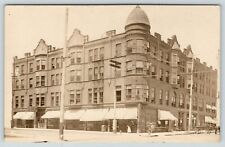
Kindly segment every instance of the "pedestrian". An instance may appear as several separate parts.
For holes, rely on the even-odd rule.
[[[131,133],[131,129],[129,125],[127,125],[127,133]]]

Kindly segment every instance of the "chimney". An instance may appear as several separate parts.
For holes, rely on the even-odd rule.
[[[88,42],[89,41],[89,37],[90,36],[86,35],[84,37],[84,43]]]
[[[25,53],[25,57],[30,57],[30,53]]]
[[[213,69],[212,65],[211,67],[210,65],[210,69]]]
[[[106,32],[106,36],[109,37],[114,36],[116,34],[116,30],[111,30]]]
[[[206,62],[203,62],[204,65],[207,66]]]
[[[154,35],[157,39],[161,40],[161,35],[159,33],[155,32]]]
[[[18,59],[18,58],[19,57],[15,56],[13,57],[14,61]]]
[[[196,62],[199,62],[200,64],[200,59],[198,58],[196,58]]]

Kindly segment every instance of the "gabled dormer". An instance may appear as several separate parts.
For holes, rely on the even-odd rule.
[[[85,40],[85,36],[81,34],[80,30],[76,29],[74,29],[73,33],[70,37],[68,41],[68,48],[70,48],[76,46],[82,46],[83,45]]]
[[[34,50],[34,54],[35,56],[42,55],[47,55],[48,47],[48,46],[43,39],[40,39],[40,40],[37,46]]]
[[[176,35],[173,35],[171,41],[171,45],[172,49],[180,49],[180,44],[178,42]]]

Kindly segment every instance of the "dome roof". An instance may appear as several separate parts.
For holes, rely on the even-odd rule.
[[[145,24],[150,26],[149,20],[147,15],[139,6],[135,6],[137,7],[133,9],[129,15],[126,21],[126,26],[132,24],[138,23]]]

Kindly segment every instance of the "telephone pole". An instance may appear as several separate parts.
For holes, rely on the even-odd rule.
[[[60,108],[60,117],[59,132],[59,136],[60,140],[64,140],[64,107],[65,91],[65,63],[66,57],[67,41],[67,37],[68,21],[68,8],[66,8],[65,19],[65,27],[64,34],[65,32],[64,36],[65,34],[64,38],[65,36],[63,53],[62,62],[62,76],[61,87],[61,91]]]
[[[192,55],[191,68],[191,72],[190,77],[191,75],[190,79],[191,83],[190,84],[190,88],[189,103],[189,113],[188,128],[188,132],[192,131],[191,130],[192,122],[192,102],[193,88],[193,76],[194,62],[194,55]]]

